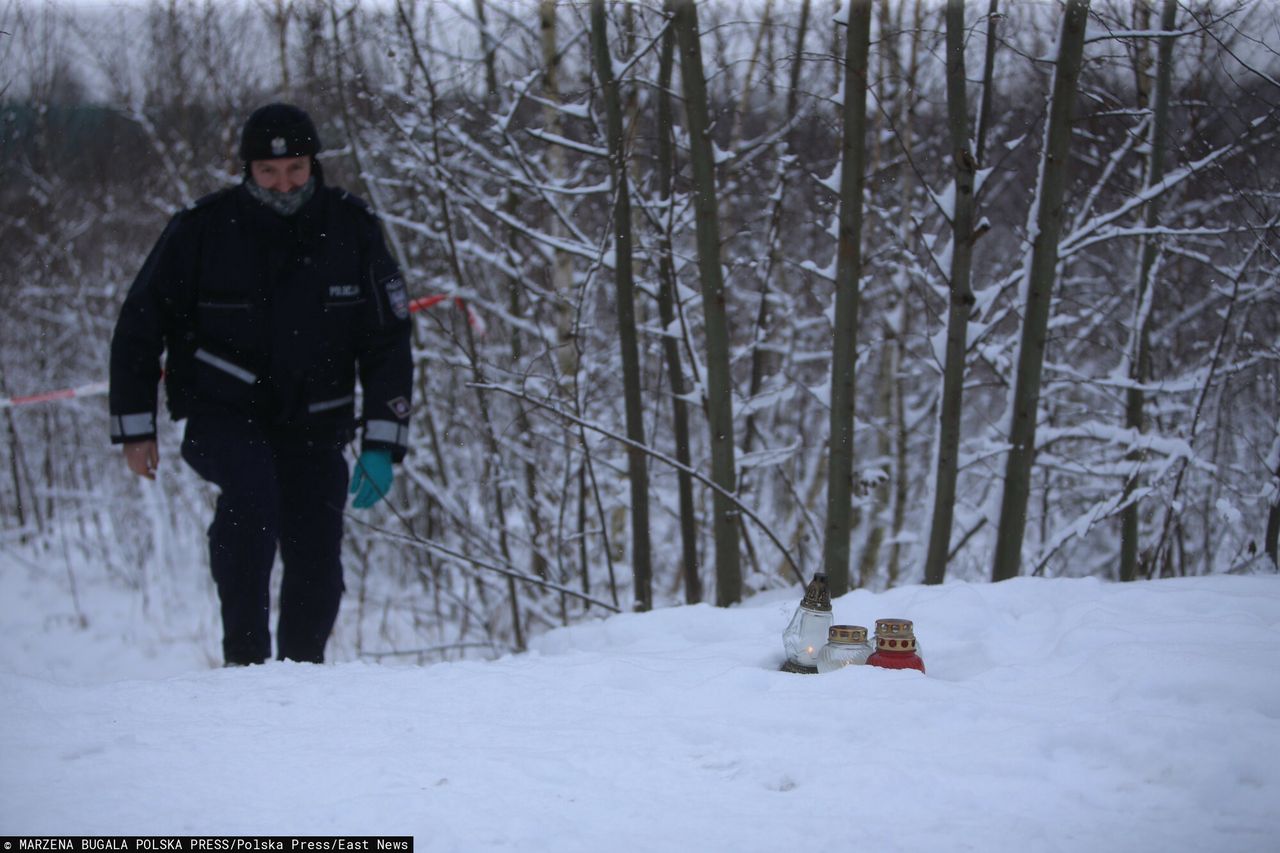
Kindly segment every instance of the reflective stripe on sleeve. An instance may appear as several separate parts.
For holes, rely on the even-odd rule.
[[[366,441],[377,441],[407,447],[408,439],[408,426],[389,421],[379,420],[372,420],[367,422],[364,435]]]
[[[253,384],[257,378],[253,373],[233,363],[202,349],[197,349],[193,356],[197,359],[204,362],[248,384]]]
[[[307,412],[312,414],[337,408],[354,403],[354,395],[350,394],[343,397],[331,400],[310,404]]]
[[[152,412],[113,416],[110,417],[111,434],[112,438],[128,438],[134,436],[142,436],[155,434],[155,416]]]

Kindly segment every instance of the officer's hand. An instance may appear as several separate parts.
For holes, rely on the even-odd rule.
[[[387,495],[393,480],[393,472],[390,452],[385,450],[366,450],[361,453],[352,475],[350,493],[356,496],[352,504],[353,508],[363,509],[371,507]]]
[[[126,463],[130,471],[139,476],[151,480],[155,480],[155,472],[158,467],[159,457],[158,448],[156,440],[152,439],[126,443],[122,446]]]

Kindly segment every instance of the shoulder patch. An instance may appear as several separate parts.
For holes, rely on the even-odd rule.
[[[396,317],[401,320],[407,319],[409,315],[408,300],[405,284],[401,276],[397,274],[381,283],[388,303]]]

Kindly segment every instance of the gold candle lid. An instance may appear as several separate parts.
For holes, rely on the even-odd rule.
[[[917,646],[912,620],[891,618],[876,620],[875,638],[877,650],[908,652],[916,650]]]
[[[806,589],[801,606],[808,609],[823,612],[828,612],[832,610],[831,600],[826,573],[816,573]]]
[[[861,643],[867,641],[867,630],[864,626],[848,625],[832,625],[828,631],[829,642],[838,643]]]

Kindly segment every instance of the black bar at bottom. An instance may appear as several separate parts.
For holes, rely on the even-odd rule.
[[[0,836],[0,853],[42,853],[46,851],[68,851],[72,853],[161,853],[165,851],[209,853],[348,853],[412,853],[414,846],[412,836],[136,836]]]

